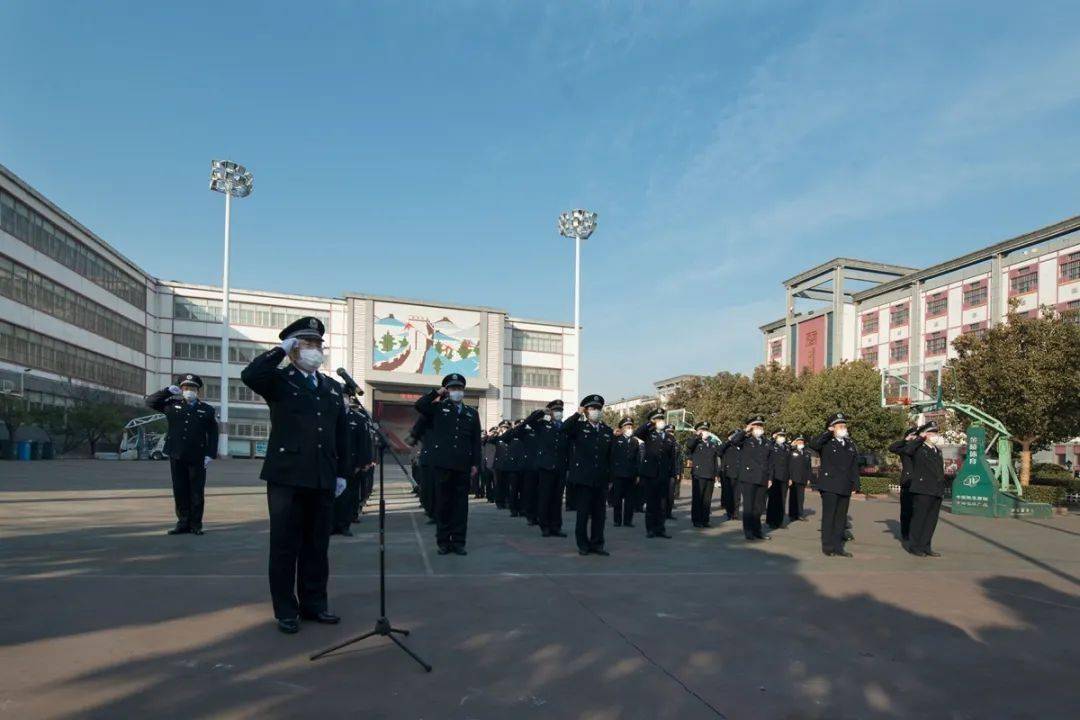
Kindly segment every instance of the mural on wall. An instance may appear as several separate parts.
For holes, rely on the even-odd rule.
[[[480,313],[475,312],[378,301],[373,302],[374,321],[373,326],[372,369],[378,371],[440,376],[456,371],[466,377],[478,377],[480,373]]]

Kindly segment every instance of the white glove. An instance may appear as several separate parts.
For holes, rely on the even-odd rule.
[[[205,457],[204,458],[204,468],[205,468],[209,465],[213,458],[208,456],[207,456]]]
[[[299,339],[294,337],[283,340],[280,346],[287,354],[291,352],[299,343]]]
[[[339,497],[346,489],[346,478],[337,477],[336,480],[336,485],[334,495],[335,498]]]
[[[170,385],[167,389],[171,394],[176,395],[181,393],[181,391],[179,387],[175,385]]]

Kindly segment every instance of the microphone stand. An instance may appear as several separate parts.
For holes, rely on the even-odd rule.
[[[389,446],[389,442],[379,425],[361,404],[361,408],[368,417],[371,436],[376,439],[378,450],[379,482],[380,497],[379,504],[379,586],[380,602],[379,615],[372,630],[361,635],[351,638],[311,655],[309,659],[313,661],[342,648],[374,636],[384,636],[388,638],[428,672],[432,672],[432,666],[427,663],[402,642],[396,635],[406,636],[410,634],[409,630],[393,627],[388,619],[386,609],[386,506],[384,482],[384,450]],[[391,448],[391,453],[409,480],[415,483]]]

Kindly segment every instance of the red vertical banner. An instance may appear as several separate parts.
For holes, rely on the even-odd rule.
[[[828,350],[827,345],[828,341],[826,319],[825,314],[812,319],[801,322],[797,325],[797,365],[798,373],[801,374],[806,371],[817,372],[825,368]]]

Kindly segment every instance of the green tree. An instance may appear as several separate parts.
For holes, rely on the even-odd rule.
[[[855,361],[802,376],[800,388],[788,397],[779,413],[779,424],[791,433],[819,434],[825,430],[828,417],[835,412],[842,412],[850,418],[849,431],[857,447],[863,452],[883,455],[888,445],[900,437],[907,425],[906,413],[901,409],[882,408],[880,401],[880,373],[865,361]]]
[[[441,357],[436,356],[432,364],[433,369],[436,374],[441,374],[442,366],[443,368],[443,363]]]
[[[970,334],[959,336],[953,344],[958,356],[949,363],[943,378],[945,396],[973,405],[1001,421],[1015,437],[1020,449],[1020,478],[1023,485],[1030,483],[1032,450],[1080,435],[1080,312],[1058,313],[1045,306],[1037,319],[1019,316],[1014,303],[1008,315],[1008,321],[990,328],[980,337]]]
[[[0,399],[0,418],[6,427],[9,440],[14,440],[16,431],[22,426],[32,424],[34,420],[35,411],[29,407],[24,398],[14,395],[2,395]]]
[[[381,337],[380,345],[382,352],[389,352],[393,350],[395,345],[394,339],[388,331]]]
[[[471,348],[469,344],[466,340],[462,340],[459,346],[458,351],[459,357],[463,359],[467,358],[471,351]]]
[[[690,412],[694,423],[708,420],[717,435],[724,436],[733,429],[743,427],[748,416],[761,413],[771,425],[776,422],[788,398],[798,391],[804,381],[791,369],[772,363],[756,367],[751,377],[737,373],[721,372],[711,377],[695,379],[683,384],[670,399],[670,409],[684,408]]]
[[[398,347],[401,349],[407,348],[409,344],[406,336],[402,336],[398,343]]]

